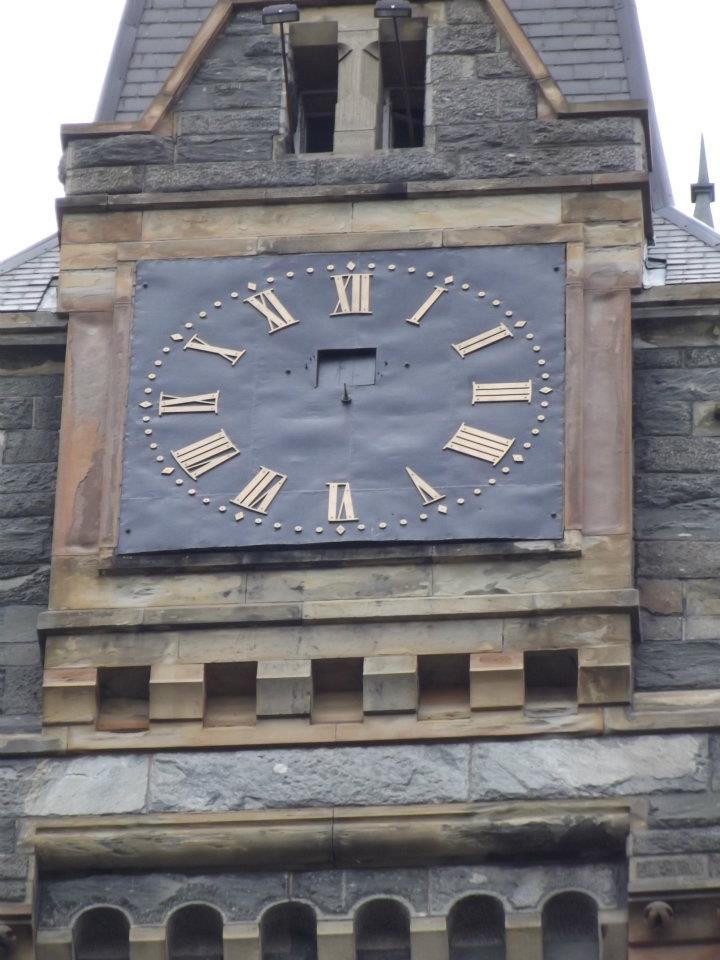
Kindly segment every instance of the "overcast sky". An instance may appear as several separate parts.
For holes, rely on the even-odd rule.
[[[54,200],[62,191],[56,174],[60,151],[58,132],[61,123],[88,121],[93,118],[124,0],[0,0],[0,111],[3,133],[0,155],[0,261],[55,231]],[[689,184],[696,179],[700,133],[705,131],[711,176],[720,179],[720,123],[718,119],[718,89],[714,66],[720,27],[720,0],[637,0],[663,139],[677,206],[690,213]],[[720,209],[715,211],[720,224]]]

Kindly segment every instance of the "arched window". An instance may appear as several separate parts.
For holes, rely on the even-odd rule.
[[[306,904],[292,902],[276,905],[265,912],[261,922],[261,938],[262,960],[317,960],[317,928],[315,912]]]
[[[547,902],[544,908],[542,917],[543,937],[543,960],[599,960],[600,952],[597,904],[592,898],[584,894],[572,892],[555,895]]]
[[[223,923],[222,916],[215,908],[205,905],[189,905],[174,912],[169,920],[167,935],[169,960],[223,960]]]
[[[129,922],[124,913],[117,909],[106,907],[98,907],[84,912],[75,923],[73,933],[74,960],[129,960]]]
[[[450,960],[505,960],[506,955],[505,940],[505,921],[503,905],[493,897],[477,895],[465,898],[456,904],[451,911],[448,922],[448,928]]]
[[[406,907],[393,899],[376,899],[363,904],[356,913],[355,924],[356,960],[410,960],[410,920]]]

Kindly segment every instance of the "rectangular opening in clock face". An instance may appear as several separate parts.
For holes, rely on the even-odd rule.
[[[327,388],[338,388],[342,391],[343,387],[362,386],[374,385],[376,381],[376,348],[356,348],[354,349],[333,349],[319,350],[317,357],[317,372],[316,383],[318,387]]]
[[[560,538],[563,534],[565,331],[565,246],[541,244],[498,247],[290,254],[204,260],[141,261],[136,272],[118,547],[120,553],[338,545]]]

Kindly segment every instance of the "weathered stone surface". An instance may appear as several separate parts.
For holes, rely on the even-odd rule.
[[[632,836],[632,852],[634,856],[645,855],[680,854],[689,854],[705,852],[720,852],[720,826],[709,828],[685,828],[639,831]],[[720,807],[718,811],[720,816]]]
[[[673,829],[687,827],[691,828],[704,826],[711,827],[720,823],[720,795],[715,794],[695,795],[689,796],[685,794],[653,797],[649,803],[649,823],[653,827]]]
[[[261,108],[250,108],[245,110],[216,112],[181,112],[177,119],[181,136],[215,134],[213,135],[256,134],[264,132],[274,132],[279,128],[280,118],[279,111],[271,111]]]
[[[4,563],[37,563],[49,556],[50,538],[50,531],[45,524],[40,524],[33,518],[8,518],[0,520],[0,555]]]
[[[347,908],[352,910],[358,903],[372,896],[395,896],[402,890],[402,896],[419,912],[424,912],[427,908],[429,889],[428,871],[420,869],[414,870],[405,870],[392,871],[347,871],[345,875]]]
[[[694,436],[720,436],[720,404],[716,401],[700,401],[692,404],[692,432]]]
[[[177,106],[178,111],[188,110],[192,111],[203,110],[212,111],[235,110],[256,107],[264,107],[268,109],[280,107],[282,86],[276,82],[260,80],[240,83],[229,81],[190,85],[182,96]]]
[[[637,468],[642,471],[696,473],[720,472],[720,439],[706,438],[686,438],[665,436],[642,439],[638,440],[635,447]]]
[[[716,368],[720,367],[720,346],[713,346],[709,347],[697,347],[685,350],[685,365],[689,367],[712,367]]]
[[[720,616],[720,580],[695,580],[688,583],[686,587],[687,593],[687,611],[690,616]]]
[[[8,717],[17,717],[19,721],[17,726],[18,732],[36,728],[40,715],[42,668],[39,663],[29,665],[15,666],[6,666],[5,671],[5,687],[2,703],[2,714]]]
[[[394,152],[363,157],[334,157],[330,156],[317,163],[317,182],[327,184],[357,182],[367,183],[418,180],[439,180],[454,176],[455,168],[452,158],[442,157],[418,150],[400,153]]]
[[[688,436],[692,431],[693,424],[692,405],[685,401],[657,401],[637,404],[634,408],[634,418],[635,426],[639,436]]]
[[[311,185],[316,181],[316,161],[309,159],[266,162],[262,161],[210,162],[203,164],[178,164],[174,166],[154,166],[147,169],[146,190],[153,192],[165,192],[179,190],[226,189],[257,186]]]
[[[497,42],[497,33],[493,26],[486,25],[459,25],[437,26],[432,33],[432,54],[488,54],[496,52]]]
[[[55,397],[62,394],[62,386],[63,380],[62,375],[53,373],[44,375],[26,376],[9,374],[0,376],[0,398],[12,400],[25,397]],[[8,365],[3,357],[2,365],[4,369],[8,369]],[[33,358],[27,358],[23,365],[30,362]]]
[[[709,875],[708,861],[706,857],[700,855],[690,856],[664,857],[651,857],[640,859],[634,863],[634,879],[641,881],[675,881],[685,879],[697,882]],[[662,888],[662,883],[657,884]]]
[[[21,815],[23,811],[24,802],[32,783],[38,764],[37,760],[19,759],[0,759],[0,808],[6,818]]]
[[[8,398],[4,399],[0,399],[0,430],[8,430],[26,428],[32,426],[33,402],[30,398]]]
[[[51,517],[54,509],[54,497],[51,492],[43,493],[26,492],[21,494],[4,494],[0,499],[0,518],[35,517]]]
[[[229,161],[270,159],[272,155],[272,137],[269,133],[261,136],[228,137],[214,134],[180,137],[177,143],[176,156],[179,161],[202,163],[209,161]]]
[[[633,357],[633,363],[636,370],[647,369],[677,368],[683,366],[683,355],[680,349],[668,348],[655,348],[635,349]]]
[[[5,448],[3,458],[5,464],[51,462],[57,457],[58,442],[57,431],[39,430],[8,430],[5,435]]]
[[[480,869],[476,866],[462,866],[434,868],[430,870],[430,911],[445,913],[461,894],[491,894],[502,897],[514,910],[537,910],[552,892],[575,889],[591,892],[601,907],[609,908],[624,905],[627,885],[623,866],[618,864],[592,863],[592,865],[552,864],[512,866],[483,863]]]
[[[10,466],[0,466],[0,495],[29,491],[42,492],[54,491],[57,473],[55,463],[41,463],[39,464],[14,464]]]
[[[484,80],[479,84],[467,85],[461,88],[448,83],[437,84],[432,91],[432,117],[434,121],[445,124],[466,123],[481,123],[488,119],[536,119],[536,101],[533,84],[529,79],[518,79],[510,80],[500,79],[498,80]]]
[[[139,134],[76,140],[69,145],[66,160],[68,169],[122,165],[149,164],[171,162],[173,155],[173,145],[171,140],[147,134]]]
[[[636,370],[634,388],[636,397],[648,402],[653,398],[662,397],[664,402],[674,400],[717,400],[718,390],[717,370],[707,368],[705,369],[675,369],[671,371],[648,369]]]
[[[45,602],[48,594],[49,576],[49,564],[38,564],[26,565],[24,569],[14,569],[3,564],[0,568],[0,606],[5,603],[12,604],[35,604]],[[0,535],[0,544],[3,539]]]
[[[720,640],[720,617],[716,616],[708,617],[689,617],[686,622],[685,633],[686,640]]]
[[[452,802],[466,799],[468,788],[468,747],[464,745],[408,745],[326,749],[250,751],[208,754],[191,753],[159,755],[153,760],[148,804],[151,810],[222,810],[335,805]]]
[[[150,761],[148,757],[140,755],[114,755],[89,756],[63,760],[45,759],[38,764],[35,778],[25,800],[24,813],[30,816],[59,816],[132,813],[141,811],[144,807],[147,790]]]
[[[452,0],[446,6],[446,15],[448,23],[491,23],[490,18],[488,13],[484,7],[473,0]]]
[[[84,194],[95,194],[134,193],[143,191],[145,176],[145,167],[124,165],[84,168],[69,171],[65,182],[65,191],[68,196]]]
[[[680,581],[672,580],[641,580],[638,584],[640,592],[640,604],[642,608],[654,614],[665,615],[683,613],[683,586]]]
[[[635,652],[635,670],[636,690],[688,689],[698,689],[715,688],[720,686],[720,642],[704,641],[693,642],[684,641],[680,650],[676,641],[666,642],[657,641],[652,643],[638,645]]]
[[[532,741],[473,744],[471,798],[477,800],[513,799],[518,798],[618,796],[669,791],[699,792],[707,788],[709,773],[708,742],[705,736],[685,735],[663,737],[660,762],[657,738],[649,736],[618,738],[565,740],[547,739]]]
[[[675,616],[656,616],[643,612],[641,619],[641,632],[643,641],[669,641],[682,639],[683,631],[683,621],[681,617]]]
[[[36,397],[33,402],[33,427],[42,430],[59,430],[61,413],[61,403],[62,399],[59,395],[58,397]]]
[[[677,542],[660,540],[640,542],[636,545],[638,558],[637,569],[639,576],[660,577],[703,578],[720,576],[720,542]]]

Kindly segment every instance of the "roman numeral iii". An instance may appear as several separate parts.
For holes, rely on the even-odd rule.
[[[212,393],[187,396],[178,396],[161,392],[159,400],[159,416],[178,413],[218,413],[219,390]]]
[[[371,275],[367,273],[351,274],[338,275],[331,277],[334,282],[338,299],[331,316],[359,314],[367,314],[371,313],[370,303]]]
[[[531,402],[532,396],[532,381],[507,383],[483,383],[473,382],[472,403],[519,401]]]
[[[239,454],[239,450],[225,434],[224,429],[214,434],[178,450],[171,451],[172,455],[181,468],[194,480]]]
[[[512,332],[503,324],[500,325],[474,337],[459,343],[453,343],[452,346],[461,357],[464,357],[497,342],[509,337],[513,337]]]
[[[351,487],[349,482],[332,482],[327,483],[328,491],[328,522],[344,522],[353,521],[358,519],[356,515],[352,498]]]
[[[405,322],[415,325],[420,325],[422,320],[441,296],[447,291],[445,287],[440,286],[436,286],[433,292],[411,317],[407,318]]]
[[[243,302],[248,303],[264,316],[268,323],[268,333],[272,334],[293,325],[298,322],[290,313],[271,288],[248,297]]]
[[[212,354],[217,355],[228,361],[234,366],[245,353],[245,350],[238,350],[215,346],[207,343],[194,333],[193,335],[184,345],[183,350],[189,350],[200,351]]]
[[[258,513],[265,515],[274,500],[287,480],[287,476],[271,469],[262,466],[258,472],[235,498],[231,502],[237,505]]]
[[[482,460],[489,462],[494,465],[500,462],[512,446],[515,440],[492,434],[467,425],[463,423],[449,442],[445,445],[444,449],[453,451]]]
[[[420,496],[424,505],[426,506],[439,501],[445,499],[445,495],[440,493],[414,471],[410,467],[406,466],[406,471],[410,479]]]

